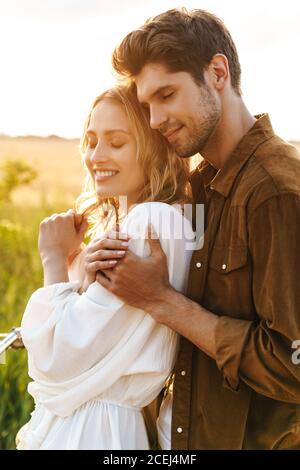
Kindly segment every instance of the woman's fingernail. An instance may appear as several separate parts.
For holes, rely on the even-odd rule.
[[[125,251],[124,250],[120,251],[117,251],[118,256],[119,255],[121,255],[125,254]]]
[[[128,247],[129,246],[129,242],[122,242],[121,245],[125,247]]]
[[[129,236],[127,234],[123,234],[119,233],[118,235],[119,239],[124,240],[129,240]]]
[[[110,264],[115,264],[118,262],[115,260],[111,260],[107,262]]]

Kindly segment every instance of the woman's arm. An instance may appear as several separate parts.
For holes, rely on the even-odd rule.
[[[160,341],[155,342],[156,355],[151,355],[147,364],[142,361],[138,362],[141,373],[157,368],[156,359],[167,375],[173,366],[175,342],[169,350],[166,346],[171,338],[177,336],[165,327],[158,324],[142,310],[131,307],[127,305],[96,282],[89,287],[86,293],[78,294],[79,282],[64,283],[47,286],[36,291],[29,300],[22,322],[22,333],[25,345],[28,350],[30,366],[29,373],[34,380],[52,385],[56,390],[58,386],[67,387],[85,383],[87,378],[97,375],[97,392],[104,390],[127,371],[133,370],[137,360],[151,345],[151,339],[160,335]],[[170,279],[179,287],[183,288],[188,269],[188,257],[185,250],[185,240],[175,240],[170,233],[166,239],[162,239],[170,269]],[[131,249],[139,256],[149,256],[149,247],[144,238],[134,238],[135,234],[127,222],[131,239]],[[145,234],[149,222],[148,209],[138,216]],[[138,220],[134,212],[130,219]],[[178,224],[182,216],[178,212]],[[155,229],[159,232],[159,225]]]

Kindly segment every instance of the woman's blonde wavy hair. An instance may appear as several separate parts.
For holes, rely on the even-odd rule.
[[[178,156],[163,136],[156,130],[150,128],[148,112],[140,104],[137,99],[135,86],[131,84],[119,84],[104,92],[95,99],[85,123],[83,135],[80,144],[80,149],[83,157],[87,147],[87,138],[86,133],[90,122],[92,111],[100,101],[110,99],[121,104],[124,108],[137,144],[137,161],[142,167],[145,183],[136,203],[154,201],[170,204],[182,204],[191,202],[191,189],[189,181],[190,167],[189,159],[183,159]],[[120,206],[118,197],[108,198],[101,198],[96,193],[93,180],[87,168],[87,174],[84,182],[83,191],[74,203],[76,211],[87,216],[89,224],[89,229],[87,235],[93,237],[100,226],[105,232],[111,223],[118,223],[120,216],[119,212]]]

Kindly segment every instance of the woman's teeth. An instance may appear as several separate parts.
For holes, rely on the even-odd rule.
[[[107,176],[112,176],[118,173],[116,172],[118,171],[102,171],[96,170],[98,171],[95,171],[96,176],[100,177]]]

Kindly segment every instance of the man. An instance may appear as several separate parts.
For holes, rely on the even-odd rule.
[[[181,342],[175,370],[172,412],[172,449],[300,449],[300,367],[292,359],[294,341],[300,339],[300,290],[298,284],[298,274],[300,267],[300,163],[297,151],[274,134],[268,115],[253,117],[246,108],[241,95],[240,82],[241,71],[236,48],[228,31],[219,19],[205,11],[170,10],[148,21],[139,29],[130,33],[115,51],[113,57],[114,68],[122,76],[135,82],[139,101],[148,109],[151,126],[162,133],[182,158],[189,157],[199,151],[205,160],[191,177],[195,202],[205,202],[206,225],[203,249],[193,252],[187,297],[170,288],[164,256],[157,240],[150,240],[152,255],[146,259],[140,259],[128,252],[115,268],[97,276],[99,282],[126,302],[148,312],[154,319],[181,333]],[[106,247],[115,246],[106,239]]]

